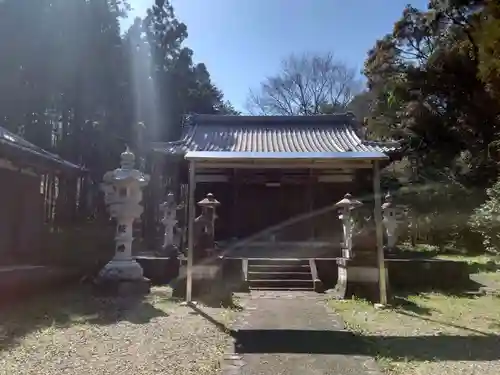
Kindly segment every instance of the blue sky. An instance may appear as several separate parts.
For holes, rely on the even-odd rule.
[[[348,1],[334,0],[171,0],[178,18],[187,25],[189,36],[185,44],[193,49],[195,62],[204,62],[207,66],[213,81],[224,93],[226,99],[230,100],[237,109],[243,109],[250,89],[258,88],[261,81],[279,71],[280,61],[291,53],[314,52],[333,52],[336,57],[344,61],[351,67],[361,70],[367,52],[374,44],[376,40],[392,30],[393,23],[399,18],[407,2],[418,8],[425,8],[428,0],[352,0]],[[143,16],[145,11],[154,1],[150,0],[129,0],[134,9],[129,17]]]

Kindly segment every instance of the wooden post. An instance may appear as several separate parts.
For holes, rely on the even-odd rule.
[[[374,216],[376,228],[377,258],[379,273],[379,284],[380,302],[383,306],[387,304],[386,272],[383,244],[382,210],[381,188],[380,183],[380,169],[378,161],[373,161],[373,180],[374,202]]]
[[[189,168],[189,177],[188,186],[189,190],[188,203],[189,206],[188,211],[188,253],[187,257],[186,290],[186,302],[191,304],[192,300],[192,283],[193,269],[194,235],[194,226],[196,205],[195,204],[195,188],[196,182],[195,178],[196,174],[196,165],[194,161],[190,161]]]
[[[239,197],[238,199],[239,184],[237,170],[233,168],[232,173],[232,180],[233,198],[231,210],[231,215],[230,219],[231,223],[231,234],[230,238],[239,237],[239,224],[240,220],[238,218],[238,212]]]
[[[309,169],[309,172],[307,184],[307,209],[309,214],[311,214],[314,209],[314,185],[313,178],[314,178],[312,169]],[[314,241],[315,239],[315,219],[312,214],[309,219],[309,232],[310,240]]]

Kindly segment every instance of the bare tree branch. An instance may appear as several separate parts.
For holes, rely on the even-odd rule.
[[[247,110],[252,114],[275,115],[311,115],[324,113],[325,108],[340,110],[344,110],[355,95],[361,91],[361,83],[356,77],[355,70],[350,68],[330,54],[319,55],[313,54],[304,54],[300,56],[291,55],[282,62],[280,71],[277,75],[267,78],[262,82],[258,91],[250,91],[247,101]]]

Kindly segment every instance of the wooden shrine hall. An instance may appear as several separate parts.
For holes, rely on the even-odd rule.
[[[397,142],[375,142],[364,139],[362,126],[351,113],[342,114],[307,116],[251,116],[191,115],[184,124],[183,135],[179,141],[153,144],[153,152],[162,163],[163,173],[174,174],[174,179],[183,184],[190,184],[194,190],[195,201],[199,201],[211,192],[222,203],[217,211],[216,234],[217,240],[243,239],[298,216],[334,204],[348,192],[361,199],[365,196],[373,201],[373,185],[379,185],[379,169],[399,155],[400,148]],[[285,226],[259,241],[321,241],[330,240],[341,230],[335,211],[325,216],[318,216]]]

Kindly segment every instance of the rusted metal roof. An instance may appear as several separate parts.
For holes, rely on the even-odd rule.
[[[349,114],[335,114],[333,115],[301,116],[234,116],[212,115],[194,115],[188,121],[184,129],[183,135],[180,141],[174,142],[153,144],[153,151],[169,154],[184,154],[190,151],[247,152],[292,153],[369,152],[389,153],[399,150],[400,146],[398,142],[378,142],[363,140],[361,136],[361,127],[357,124],[353,115]]]
[[[67,169],[80,170],[84,170],[84,168],[68,161],[55,154],[49,152],[27,141],[23,138],[9,131],[2,127],[0,127],[0,146],[4,146],[6,151],[16,152],[17,156],[20,153],[32,157],[34,164],[36,164],[36,160],[50,163],[55,167],[63,167]]]

